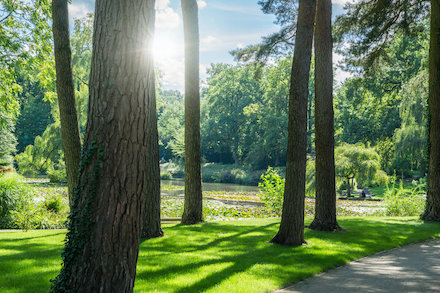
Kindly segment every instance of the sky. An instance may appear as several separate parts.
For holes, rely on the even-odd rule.
[[[257,0],[197,0],[199,8],[200,58],[200,75],[202,82],[207,78],[206,69],[213,63],[235,63],[234,59],[229,52],[234,49],[258,43],[262,37],[278,31],[280,27],[273,23],[276,18],[272,15],[267,15],[262,13]],[[166,89],[175,89],[183,91],[184,85],[184,60],[183,27],[180,4],[180,0],[156,0],[156,22],[154,46],[154,56],[156,65],[162,73],[162,86]],[[71,24],[74,18],[84,17],[87,13],[94,11],[94,0],[72,0],[69,6],[69,13]],[[342,6],[350,0],[333,0],[333,16],[343,13]],[[339,84],[350,74],[337,70],[334,77]],[[341,56],[334,54],[334,64],[341,60]]]

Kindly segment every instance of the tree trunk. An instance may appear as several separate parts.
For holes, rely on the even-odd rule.
[[[440,221],[440,35],[440,3],[436,0],[431,0],[431,20],[429,66],[429,100],[428,104],[429,108],[429,123],[428,127],[429,131],[428,174],[428,188],[426,208],[424,213],[422,219],[426,221]]]
[[[182,220],[182,224],[195,224],[203,221],[202,204],[201,169],[200,121],[200,105],[199,82],[199,41],[198,18],[198,9],[196,0],[181,0],[184,28],[185,50],[185,195],[184,210]]]
[[[331,22],[332,6],[331,0],[317,0],[315,26],[315,126],[316,130],[315,143],[316,159],[315,163],[316,185],[315,217],[309,228],[314,230],[325,231],[334,231],[340,229],[336,219],[336,197],[335,174],[334,149],[334,131],[333,90],[332,37],[332,26]]]
[[[147,148],[146,175],[145,183],[146,185],[146,194],[142,195],[145,197],[144,205],[142,211],[142,228],[141,237],[148,239],[163,236],[163,230],[161,229],[160,214],[160,161],[158,138],[157,117],[156,102],[155,87],[150,87],[148,94],[150,98],[148,101],[147,109],[149,113],[147,117],[149,120],[147,124],[146,139]],[[152,79],[149,84],[155,84],[154,70],[151,66],[149,75]]]
[[[286,177],[283,206],[280,227],[278,232],[271,240],[271,242],[284,245],[297,246],[304,244],[304,210],[305,188],[306,159],[307,137],[307,109],[309,76],[311,60],[314,21],[315,15],[315,0],[300,0],[299,4],[297,28],[290,87],[289,100],[288,146],[287,150]]]
[[[351,195],[351,188],[350,179],[349,177],[345,177],[347,178],[347,197],[350,197]]]
[[[53,0],[52,5],[54,48],[56,68],[56,85],[60,115],[61,133],[65,160],[68,185],[69,199],[70,205],[72,205],[72,197],[77,186],[78,180],[80,160],[81,144],[76,107],[74,85],[71,60],[71,50],[69,36],[69,30],[67,0]]]
[[[84,150],[81,162],[79,183],[71,214],[65,249],[63,253],[63,267],[52,288],[52,292],[133,292],[141,230],[141,212],[149,186],[146,182],[147,174],[154,168],[147,165],[149,158],[154,157],[146,153],[152,149],[147,144],[150,128],[146,125],[154,119],[148,116],[154,112],[147,108],[152,106],[154,82],[152,75],[153,61],[150,52],[154,23],[154,0],[97,0],[95,6],[94,40],[90,81],[89,107]]]

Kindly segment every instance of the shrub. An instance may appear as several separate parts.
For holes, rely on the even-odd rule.
[[[260,191],[260,195],[261,199],[265,204],[269,211],[279,215],[282,211],[283,197],[284,193],[285,179],[281,178],[275,170],[269,167],[265,174],[261,175],[261,181],[258,185]]]
[[[51,212],[59,214],[66,212],[67,211],[68,207],[67,199],[60,194],[54,193],[53,194],[47,195],[44,199],[41,204],[41,208],[42,207],[48,211]]]
[[[171,173],[167,172],[164,172],[160,174],[160,179],[165,180],[169,180],[173,179],[173,177]]]
[[[0,228],[6,229],[15,228],[12,212],[15,211],[22,210],[32,205],[32,193],[30,188],[26,184],[22,182],[21,177],[15,173],[9,173],[0,175]]]
[[[51,165],[49,166],[47,170],[47,174],[49,178],[50,182],[57,183],[66,183],[67,181],[67,177],[65,165],[63,161],[60,161],[59,163],[54,166],[57,168],[55,168]]]
[[[401,182],[400,185],[397,189],[394,185],[386,191],[385,196],[385,216],[417,216],[421,215],[424,209],[425,205],[425,199],[423,195],[425,191],[426,183],[416,183],[412,189],[404,189]]]
[[[385,171],[379,170],[375,173],[374,179],[370,184],[370,186],[384,186],[388,185],[390,181],[389,177],[386,173]]]

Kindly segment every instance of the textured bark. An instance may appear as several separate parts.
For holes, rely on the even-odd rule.
[[[150,87],[148,95],[150,97],[148,101],[148,109],[149,113],[147,117],[149,120],[147,124],[147,166],[146,177],[145,181],[146,187],[146,194],[142,195],[145,197],[144,205],[142,211],[142,228],[141,237],[148,239],[163,236],[163,230],[161,229],[160,214],[160,170],[159,159],[160,161],[158,138],[157,117],[156,104],[155,87]],[[154,69],[152,66],[149,76],[152,76],[151,84],[155,84]]]
[[[331,0],[317,0],[316,5],[315,32],[314,38],[315,54],[315,125],[316,129],[315,140],[316,159],[315,162],[316,186],[315,217],[309,228],[314,230],[327,231],[341,230],[336,219],[336,197],[335,174],[334,147],[334,130],[333,91],[332,37],[332,26],[331,22],[332,6]]]
[[[198,18],[198,9],[196,0],[182,0],[181,3],[183,16],[185,47],[185,195],[184,210],[182,220],[182,224],[195,224],[203,221],[202,204],[201,171],[201,156],[200,133],[200,105],[199,82],[199,41]]]
[[[431,0],[431,7],[430,49],[429,58],[429,133],[428,184],[428,188],[426,210],[421,219],[428,221],[440,221],[440,3],[436,0]]]
[[[308,87],[312,48],[313,33],[315,10],[315,0],[300,0],[299,4],[298,19],[294,53],[293,59],[289,99],[288,145],[287,151],[286,174],[286,179],[284,197],[280,228],[278,232],[270,242],[284,245],[297,246],[304,244],[304,210],[305,188],[306,155],[307,141],[307,113]]]
[[[56,85],[60,117],[61,131],[68,185],[69,197],[70,205],[72,202],[72,197],[78,181],[80,159],[81,145],[75,99],[74,85],[71,60],[71,50],[69,36],[69,30],[67,0],[52,0],[52,7],[54,47],[56,69]]]
[[[152,149],[147,144],[151,129],[147,126],[152,120],[152,111],[147,108],[153,106],[154,79],[152,75],[153,61],[150,53],[154,23],[154,0],[97,0],[95,6],[94,39],[90,83],[89,108],[84,151],[81,163],[79,185],[71,213],[66,247],[63,253],[63,267],[52,288],[52,292],[133,292],[141,230],[141,213],[144,197],[150,185],[145,182],[147,173],[154,168],[147,166],[149,158],[154,157],[146,154]]]

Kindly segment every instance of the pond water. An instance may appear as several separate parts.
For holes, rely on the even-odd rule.
[[[257,192],[259,191],[258,187],[254,186],[247,186],[234,184],[218,183],[202,183],[202,190],[205,191],[214,191],[235,192]],[[168,185],[177,186],[184,186],[184,180],[161,180],[161,186],[170,186]]]

